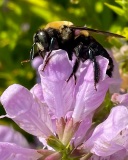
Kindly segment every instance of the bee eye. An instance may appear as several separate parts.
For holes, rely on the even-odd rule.
[[[41,31],[40,31],[36,33],[35,33],[33,37],[33,41],[36,43],[41,43],[42,45],[48,43],[48,38],[45,32]]]
[[[49,46],[48,39],[49,38],[47,33],[43,30],[39,30],[38,32],[34,34],[33,40],[36,45],[37,43],[38,48],[41,50],[47,50],[48,46]]]
[[[37,41],[43,43],[41,44],[47,43],[47,37],[43,32],[39,32],[38,36],[38,40],[40,41]]]

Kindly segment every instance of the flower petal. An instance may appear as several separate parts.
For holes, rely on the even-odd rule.
[[[87,137],[87,132],[90,127],[91,127],[92,123],[92,115],[93,114],[89,115],[81,122],[79,127],[72,140],[73,145],[76,147],[81,145],[81,143],[82,145],[85,140],[86,142]]]
[[[34,69],[37,70],[38,70],[38,68],[43,62],[43,58],[39,56],[35,57],[32,61],[32,64],[31,64]]]
[[[38,56],[33,59],[31,65],[32,63],[32,67],[36,70],[36,82],[39,83],[40,83],[41,79],[40,80],[40,76],[38,72],[38,68],[43,62],[43,58],[39,56]]]
[[[75,92],[76,96],[75,108],[73,113],[73,117],[75,121],[79,121],[85,117],[97,108],[102,103],[104,99],[109,86],[109,82],[111,81],[111,78],[108,78],[106,75],[106,70],[108,66],[108,61],[107,59],[100,56],[97,57],[97,62],[99,63],[100,69],[100,80],[96,87],[97,87],[97,90],[95,90],[94,85],[94,81],[93,74],[94,76],[94,71],[93,67],[92,62],[88,61],[86,61],[86,67],[82,72],[79,78],[79,80],[76,86]]]
[[[12,117],[18,116],[18,115],[26,112],[30,110],[32,105],[33,99],[32,95],[28,93],[30,92],[29,91],[23,87],[17,84],[15,84],[10,86],[4,91],[4,92],[1,97],[1,103],[3,104],[6,111],[7,113],[8,111],[9,116]],[[22,101],[23,99],[23,103]]]
[[[18,146],[19,145],[9,143],[1,142],[0,143],[0,159],[3,160],[8,160],[6,159],[11,160],[24,160],[22,159],[27,160],[35,160],[41,157],[41,153],[40,155],[36,150],[32,149],[23,148]]]
[[[28,147],[26,148],[30,147],[27,141],[23,135],[19,132],[15,131],[12,127],[0,125],[0,142],[7,142],[14,143],[23,147]]]
[[[61,81],[61,80],[65,81],[67,78],[68,80],[68,78],[72,71],[72,69],[71,65],[69,61],[67,52],[63,50],[54,50],[53,52],[52,50],[51,57],[48,62],[44,70],[45,71],[42,71],[43,67],[41,66],[39,67],[39,71],[42,76],[42,79],[46,78],[51,80],[54,81]]]
[[[128,140],[127,142],[128,136],[128,115],[128,110],[126,107],[122,106],[118,106],[113,108],[108,118],[102,123],[97,126],[94,131],[91,137],[86,141],[84,145],[86,149],[88,149],[93,153],[99,156],[107,156],[111,155],[116,152],[120,150],[126,148],[127,150],[128,146]]]
[[[120,103],[121,105],[128,106],[128,94],[126,93],[127,94],[122,94],[122,95],[118,93],[114,93],[112,96],[111,100],[115,103]]]
[[[49,61],[48,64],[43,72],[41,70],[43,66],[40,66],[39,69],[40,74],[41,78],[41,83],[43,91],[44,97],[45,102],[46,102],[53,114],[55,114],[56,117],[61,118],[59,117],[64,117],[69,110],[71,109],[71,105],[73,101],[73,93],[75,82],[73,78],[73,76],[68,83],[66,81],[69,77],[72,71],[72,67],[68,59],[67,54],[65,51],[62,50],[52,51],[52,57]]]
[[[105,156],[103,157],[95,155],[92,155],[90,159],[88,160],[127,160],[128,156],[126,155],[128,154],[126,150],[124,149],[122,150],[121,150],[115,153],[110,156]]]
[[[110,156],[110,160],[127,160],[128,158],[128,151],[127,151],[124,149],[123,149],[119,151]]]
[[[8,117],[13,119],[21,128],[30,133],[37,136],[44,136],[52,135],[53,133],[51,120],[47,109],[47,106],[39,101],[38,99],[34,99],[34,96],[27,89],[20,85],[16,84],[14,84],[7,88],[5,92],[2,94],[1,98],[1,102],[3,105],[6,111]]]
[[[41,84],[36,84],[30,91],[34,96],[36,98],[40,100],[38,101],[42,101],[40,102],[45,103],[44,99],[43,92]]]

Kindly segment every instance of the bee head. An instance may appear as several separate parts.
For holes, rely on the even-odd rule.
[[[32,47],[30,51],[30,59],[32,60],[34,58],[35,52],[34,47],[35,49],[35,45],[37,45],[38,52],[39,51],[41,51],[42,52],[47,50],[49,46],[49,42],[47,41],[49,41],[49,37],[46,31],[44,30],[39,30],[34,34],[33,39],[33,43]]]

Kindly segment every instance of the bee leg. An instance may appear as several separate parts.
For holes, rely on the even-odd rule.
[[[78,69],[80,63],[80,59],[78,58],[77,58],[73,67],[73,68],[72,72],[69,77],[66,81],[67,81],[67,83],[74,74],[75,80],[75,84],[76,82],[76,75],[75,74]]]
[[[52,51],[49,51],[47,56],[44,62],[44,64],[42,70],[43,72],[50,59],[51,58],[50,55]]]
[[[96,92],[97,90],[96,85],[99,81],[100,77],[100,69],[98,64],[96,60],[96,56],[92,53],[95,52],[90,49],[89,50],[89,59],[93,62],[94,76],[94,85]]]
[[[58,43],[56,38],[54,37],[52,37],[51,40],[49,48],[49,51],[46,57],[42,71],[44,71],[45,68],[51,57],[50,56],[52,51],[55,50],[59,49]]]
[[[74,74],[75,80],[75,84],[76,82],[76,78],[77,80],[75,73],[77,72],[80,62],[80,58],[79,58],[81,50],[82,50],[83,43],[82,42],[78,45],[76,45],[78,46],[74,48],[74,52],[76,56],[76,60],[74,64],[72,72],[67,80],[67,83]]]
[[[106,49],[103,49],[105,48],[92,37],[90,35],[90,38],[92,42],[93,45],[91,46],[96,49],[93,51],[95,51],[95,55],[97,56],[100,55],[108,59],[109,61],[108,68],[106,72],[106,74],[110,77],[112,77],[112,74],[114,67],[113,61]]]
[[[56,38],[54,37],[52,37],[51,40],[49,48],[49,52],[46,58],[46,62],[48,58],[48,62],[49,61],[49,57],[50,57],[52,51],[55,50],[59,49],[58,43]]]

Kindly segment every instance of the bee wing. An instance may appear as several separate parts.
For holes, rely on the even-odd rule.
[[[107,36],[111,36],[121,38],[126,38],[124,36],[117,34],[105,31],[103,31],[99,30],[86,27],[80,27],[74,26],[70,26],[70,28],[76,29],[89,31],[90,32],[94,32],[98,34],[102,34]]]

